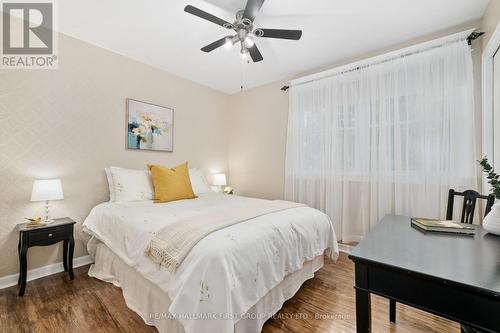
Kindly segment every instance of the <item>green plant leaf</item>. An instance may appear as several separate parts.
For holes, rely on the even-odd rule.
[[[486,175],[486,179],[488,179],[488,183],[490,184],[492,188],[491,187],[490,193],[493,193],[497,199],[500,199],[500,175],[498,175],[490,164],[487,157],[485,156],[479,161],[478,161],[482,168],[482,170]]]

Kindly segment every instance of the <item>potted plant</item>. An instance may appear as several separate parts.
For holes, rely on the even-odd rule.
[[[489,163],[489,162],[486,156],[482,160],[478,161],[481,166],[483,171],[486,175],[488,182],[491,186],[490,192],[495,195],[496,201],[491,210],[489,214],[484,218],[483,222],[483,226],[486,231],[493,234],[500,235],[500,175],[497,174]]]

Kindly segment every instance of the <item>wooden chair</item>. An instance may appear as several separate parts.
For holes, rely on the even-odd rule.
[[[490,212],[495,201],[495,196],[491,194],[487,196],[481,195],[477,192],[472,190],[467,190],[463,192],[457,192],[452,189],[450,189],[449,193],[446,219],[451,220],[453,219],[453,212],[454,196],[463,196],[464,200],[462,210],[461,218],[460,222],[465,223],[472,224],[473,222],[475,207],[477,199],[485,199],[486,201],[485,213],[484,216],[485,216]],[[461,333],[482,333],[484,332],[465,325],[461,325]]]
[[[455,196],[461,196],[464,198],[460,223],[465,223],[472,224],[473,222],[474,215],[477,199],[482,199],[487,200],[484,217],[490,212],[495,201],[495,197],[493,194],[487,195],[489,196],[479,194],[479,193],[473,190],[467,190],[463,192],[457,192],[451,188],[449,191],[446,219],[451,220],[453,219],[454,199]]]
[[[487,195],[482,195],[473,190],[467,190],[463,192],[458,192],[453,189],[449,189],[446,219],[449,220],[453,220],[454,200],[455,196],[460,196],[464,197],[460,222],[465,223],[472,224],[473,222],[477,199],[486,199],[485,216],[490,212],[495,201],[495,197],[493,194]],[[396,322],[396,301],[390,298],[390,321],[394,323]],[[468,333],[481,332],[464,325],[461,325],[461,333]]]

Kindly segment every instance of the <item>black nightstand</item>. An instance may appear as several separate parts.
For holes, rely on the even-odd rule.
[[[19,240],[18,247],[20,266],[20,271],[18,285],[20,285],[19,296],[23,296],[26,288],[27,272],[27,252],[29,247],[36,246],[45,246],[54,244],[63,241],[63,260],[64,270],[68,272],[71,280],[74,280],[73,267],[73,262],[74,240],[73,233],[75,221],[67,217],[56,219],[53,223],[37,227],[27,227],[28,223],[24,223],[16,226],[19,231]]]

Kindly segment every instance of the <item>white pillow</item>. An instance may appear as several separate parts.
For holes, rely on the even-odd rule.
[[[115,196],[113,180],[111,173],[109,168],[105,168],[106,177],[108,182],[109,193],[110,197],[110,202],[114,202],[115,200]]]
[[[150,173],[149,170],[139,170],[110,167],[110,172],[113,180],[114,193],[115,201],[118,202],[139,201],[150,200],[154,200],[154,191]]]
[[[193,191],[195,194],[199,194],[211,192],[209,185],[203,172],[195,168],[190,168],[189,171],[189,175],[192,186]]]

